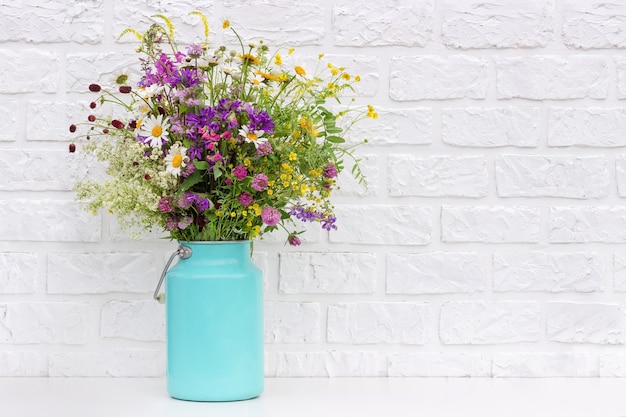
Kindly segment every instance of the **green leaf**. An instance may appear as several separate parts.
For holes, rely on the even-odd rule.
[[[333,127],[328,126],[328,127],[325,128],[326,132],[331,134],[335,134],[340,133],[344,130],[343,129],[338,127],[333,126]]]
[[[223,172],[218,168],[216,167],[214,167],[213,171],[213,175],[215,179],[217,179],[221,177]]]
[[[333,143],[344,143],[345,141],[346,140],[341,137],[337,136],[328,136],[327,135],[326,140]]]
[[[210,167],[208,162],[206,161],[194,161],[195,168],[198,170],[208,170]]]
[[[183,192],[189,189],[203,180],[203,176],[201,172],[200,171],[196,171],[190,176],[184,180],[178,193],[178,195],[182,195]]]

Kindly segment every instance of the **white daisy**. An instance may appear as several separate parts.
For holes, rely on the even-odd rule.
[[[263,143],[268,142],[268,138],[262,137],[265,132],[262,130],[258,130],[250,131],[249,126],[245,125],[239,130],[239,135],[244,138],[245,142],[253,143],[257,149],[259,145]]]
[[[189,158],[186,154],[187,149],[179,144],[174,144],[169,150],[164,160],[166,167],[166,172],[170,173],[176,177],[180,176],[182,169],[186,167],[187,163],[189,162]]]
[[[168,130],[170,127],[169,119],[162,116],[164,115],[159,115],[156,117],[150,117],[142,121],[137,135],[146,137],[145,142],[153,147],[159,147],[163,145],[163,143],[167,142],[169,133]]]

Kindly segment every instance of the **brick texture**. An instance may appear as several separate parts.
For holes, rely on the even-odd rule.
[[[74,183],[87,172],[103,173],[103,166],[67,152],[72,137],[67,126],[83,121],[94,96],[87,90],[90,83],[112,86],[121,71],[135,84],[141,75],[135,36],[117,37],[128,26],[144,31],[157,13],[169,16],[183,42],[205,42],[199,18],[188,13],[199,9],[210,21],[209,48],[238,49],[235,35],[221,26],[226,18],[246,42],[263,42],[274,52],[279,48],[286,66],[302,65],[309,76],[315,72],[319,55],[361,80],[340,103],[328,100],[329,110],[373,105],[380,117],[355,124],[346,133],[347,146],[353,146],[366,180],[360,184],[348,175],[340,175],[333,195],[338,229],[327,232],[315,224],[296,223],[304,233],[301,247],[286,246],[284,230],[255,242],[253,260],[264,271],[266,375],[270,377],[626,377],[624,297],[626,286],[626,134],[626,2],[585,0],[374,0],[352,1],[239,0],[193,1],[47,0],[43,2],[3,2],[0,13],[0,376],[109,377],[165,376],[165,310],[151,298],[162,268],[177,245],[159,231],[136,230],[142,241],[133,241],[110,213],[87,213],[74,200]],[[92,112],[103,117],[116,114],[98,105]],[[339,122],[348,127],[355,118],[349,111]],[[347,174],[355,162],[344,156]]]

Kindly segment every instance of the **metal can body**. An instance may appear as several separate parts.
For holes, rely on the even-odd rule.
[[[190,258],[180,260],[166,275],[167,377],[168,392],[174,398],[196,401],[232,401],[254,398],[262,393],[264,381],[263,308],[263,281],[261,271],[250,260],[250,241],[235,241],[231,242],[179,242],[192,250]]]

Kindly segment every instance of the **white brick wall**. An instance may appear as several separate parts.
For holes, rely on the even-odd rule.
[[[107,214],[89,215],[73,202],[72,183],[83,175],[84,164],[67,153],[69,123],[85,116],[89,82],[111,83],[120,69],[137,74],[132,36],[117,42],[119,32],[130,25],[145,28],[151,15],[165,13],[172,17],[182,38],[197,39],[198,29],[188,12],[198,8],[209,16],[214,29],[227,17],[244,38],[263,39],[268,45],[294,46],[305,62],[314,62],[319,53],[362,77],[356,92],[358,104],[375,104],[380,119],[355,126],[348,143],[369,139],[358,151],[367,180],[367,188],[343,177],[336,201],[339,229],[329,235],[311,227],[300,248],[284,247],[282,234],[256,243],[255,260],[264,271],[266,364],[267,376],[584,377],[626,377],[626,303],[626,120],[626,3],[583,0],[428,0],[214,1],[201,6],[192,1],[49,0],[43,8],[32,2],[1,1],[0,38],[0,226],[0,376],[161,376],[165,373],[164,308],[150,299],[162,266],[175,246],[150,233],[142,243],[131,242]],[[216,29],[215,44],[234,41]]]

